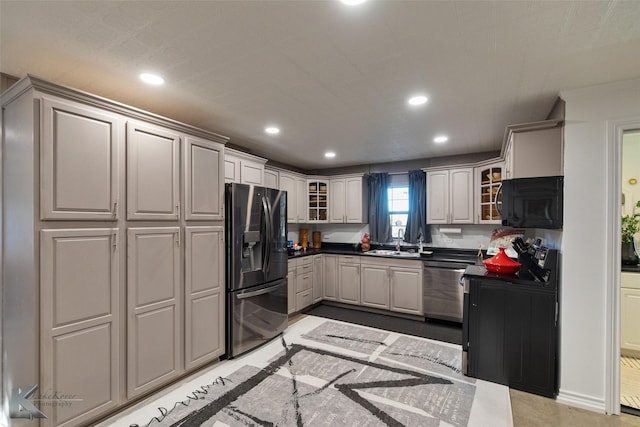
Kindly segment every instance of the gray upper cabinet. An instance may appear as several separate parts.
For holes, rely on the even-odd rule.
[[[336,223],[366,223],[368,219],[367,216],[367,210],[366,179],[361,175],[338,177],[332,177],[330,181],[330,215],[329,222]]]
[[[128,228],[127,239],[127,296],[128,312],[127,335],[127,396],[131,398],[144,393],[176,377],[182,370],[181,350],[182,336],[181,306],[180,231],[180,227]]]
[[[473,185],[473,168],[457,168],[455,169],[447,169],[432,171],[428,171],[426,176],[427,184],[427,224],[466,224],[474,222]]]
[[[224,312],[225,308],[224,289],[224,228],[220,226],[200,226],[196,227],[186,227],[185,252],[185,368],[190,369],[212,360],[224,353]]]
[[[120,254],[118,228],[85,229],[61,229],[41,231],[40,261],[41,267],[40,306],[42,345],[40,350],[42,367],[39,388],[43,390],[52,390],[81,397],[80,401],[73,401],[71,405],[45,407],[47,418],[42,426],[74,426],[86,424],[86,421],[114,407],[119,403],[120,385],[120,343],[119,338],[120,322],[119,299],[120,293],[118,264]]]
[[[91,107],[69,101],[63,101],[49,97],[42,97],[42,132],[41,189],[41,219],[46,220],[117,220],[118,186],[118,149],[120,134],[120,117]]]
[[[224,163],[224,177],[225,183],[238,183],[262,186],[264,185],[264,166],[267,160],[263,158],[228,148],[225,148]]]
[[[223,220],[223,199],[224,195],[221,184],[224,179],[224,162],[223,145],[191,136],[186,136],[184,146],[185,177],[184,175],[185,195],[185,220]]]
[[[564,174],[563,167],[563,128],[561,120],[547,120],[543,121],[508,126],[502,152],[505,160],[505,179],[551,176],[559,176]]]
[[[133,121],[128,121],[127,127],[127,220],[175,220],[179,218],[179,154],[180,138],[178,134],[160,127]]]

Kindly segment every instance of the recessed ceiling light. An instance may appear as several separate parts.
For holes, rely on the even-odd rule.
[[[444,135],[439,135],[441,136],[437,136],[432,140],[436,143],[444,143],[448,141],[448,137]]]
[[[265,132],[269,134],[275,135],[280,133],[280,129],[278,127],[272,126],[270,126],[265,128]]]
[[[417,95],[412,97],[408,99],[408,104],[413,106],[417,106],[425,104],[428,100],[427,96],[421,95]]]
[[[157,75],[150,73],[143,73],[138,77],[144,82],[148,84],[155,85],[160,85],[164,84],[164,79],[161,77]]]
[[[349,6],[354,6],[359,5],[365,2],[367,0],[340,0],[341,2],[342,3]]]
[[[332,151],[327,151],[329,152],[325,152],[324,156],[326,157],[324,158],[335,158],[336,154],[336,153]]]

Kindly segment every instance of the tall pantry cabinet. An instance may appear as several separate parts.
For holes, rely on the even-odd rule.
[[[225,137],[28,76],[2,95],[3,244],[2,272],[4,396],[11,395],[11,388],[38,385],[38,389],[74,397],[67,405],[40,406],[46,417],[40,426],[66,426],[86,424],[224,354],[224,293],[223,170]]]

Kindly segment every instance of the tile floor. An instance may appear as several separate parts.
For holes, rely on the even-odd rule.
[[[514,427],[640,427],[640,417],[624,414],[618,416],[598,414],[587,410],[572,407],[558,403],[555,400],[511,389],[510,393]]]

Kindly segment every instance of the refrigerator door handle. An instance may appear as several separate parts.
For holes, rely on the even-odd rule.
[[[269,206],[266,198],[263,194],[262,199],[262,205],[264,218],[265,236],[265,252],[263,264],[263,271],[268,274],[270,264],[271,252],[271,219]]]
[[[237,299],[244,299],[270,293],[275,290],[283,286],[283,282],[278,283],[278,284],[265,288],[254,291],[243,293],[237,294]]]

